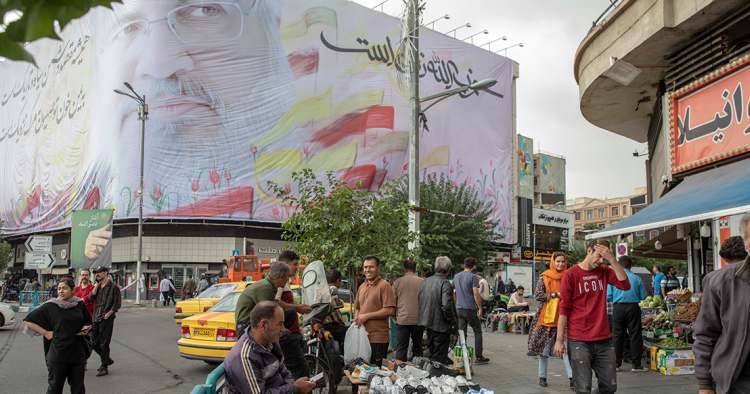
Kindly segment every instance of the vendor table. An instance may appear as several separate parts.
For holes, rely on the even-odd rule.
[[[368,388],[369,381],[353,377],[349,371],[345,369],[344,372],[346,376],[352,384],[352,394],[369,394],[369,386]],[[395,375],[390,378],[395,382]]]

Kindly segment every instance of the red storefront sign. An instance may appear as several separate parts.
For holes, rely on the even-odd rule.
[[[671,132],[670,150],[672,172],[677,173],[697,168],[750,151],[750,68],[747,55],[742,60],[727,66],[671,94],[670,114],[672,121],[670,126]]]

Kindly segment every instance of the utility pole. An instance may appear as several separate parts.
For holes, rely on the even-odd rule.
[[[409,205],[415,207],[420,207],[419,159],[419,123],[420,113],[419,82],[419,28],[420,0],[408,0],[406,31],[404,35],[404,47],[408,69],[408,78],[410,94],[410,123],[409,146],[409,168],[408,172],[409,182]],[[419,211],[411,209],[409,213],[409,231],[419,232],[419,223],[420,215]],[[419,247],[419,237],[414,242],[409,244],[409,250]]]

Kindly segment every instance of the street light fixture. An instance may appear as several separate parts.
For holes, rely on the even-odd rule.
[[[460,26],[455,29],[449,31],[445,33],[446,35],[452,32],[454,33],[454,38],[456,38],[456,34],[455,32],[459,29],[465,27],[471,27],[471,25],[470,23],[466,23],[465,25]]]
[[[434,105],[443,100],[454,95],[465,92],[471,89],[476,90],[482,90],[487,89],[493,86],[498,82],[494,79],[484,79],[473,84],[457,88],[419,99],[415,104],[416,116],[412,117],[410,126],[408,176],[409,204],[414,208],[409,210],[409,231],[418,233],[419,229],[419,211],[425,209],[420,209],[419,188],[419,127],[418,118]],[[425,108],[421,110],[421,103],[436,100]],[[409,243],[409,249],[414,249],[418,244],[418,238],[416,243]]]
[[[140,301],[140,296],[143,283],[141,283],[142,247],[143,204],[144,182],[143,183],[144,173],[144,152],[145,130],[145,123],[148,119],[148,107],[145,96],[138,95],[127,81],[123,83],[134,95],[115,89],[115,93],[129,97],[138,103],[138,118],[141,122],[141,136],[140,159],[140,181],[138,190],[139,200],[138,238],[138,250],[136,280],[137,281],[136,294],[136,300],[135,305],[139,306],[142,305]]]
[[[467,39],[471,39],[471,43],[473,44],[473,37],[482,34],[489,34],[489,31],[485,29],[484,31],[481,31],[462,40],[463,41],[465,42]]]
[[[479,46],[480,48],[486,45],[488,46],[488,50],[492,51],[491,50],[491,46],[490,44],[497,41],[504,40],[502,41],[507,41],[507,37],[505,36],[502,37],[497,39],[496,39],[486,43]]]
[[[442,19],[446,19],[446,20],[450,19],[450,16],[448,14],[444,14],[446,15],[440,17],[435,20],[424,24],[424,26],[430,25],[431,23],[431,29],[434,30],[434,23]]]
[[[524,47],[523,43],[519,43],[499,50],[494,52],[495,53],[497,53],[501,51],[505,51],[504,56],[507,56],[507,50],[514,47],[518,46],[519,47]]]

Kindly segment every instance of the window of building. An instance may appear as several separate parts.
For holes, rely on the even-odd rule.
[[[600,229],[604,229],[605,227],[605,223],[600,223],[598,224]]]
[[[587,210],[587,219],[593,219],[594,217],[594,212],[593,210],[589,210],[588,212]]]
[[[651,230],[649,233],[649,239],[653,239],[657,237],[658,237],[659,233],[658,230]]]
[[[559,250],[561,247],[561,231],[562,229],[555,227],[540,225],[536,226],[535,240],[537,249],[548,249]]]
[[[627,205],[623,205],[622,209],[623,215],[627,215],[628,213],[628,209],[627,211],[628,206]]]
[[[580,211],[576,211],[578,212],[575,212],[575,220],[581,220],[581,216],[582,216]]]
[[[639,230],[641,231],[636,231],[636,236],[643,236],[645,235],[645,231],[643,230]]]
[[[619,216],[619,207],[612,207],[611,210],[612,213],[610,214],[613,216]]]
[[[598,217],[600,218],[604,218],[605,216],[605,208],[604,210],[603,208],[598,210]]]

